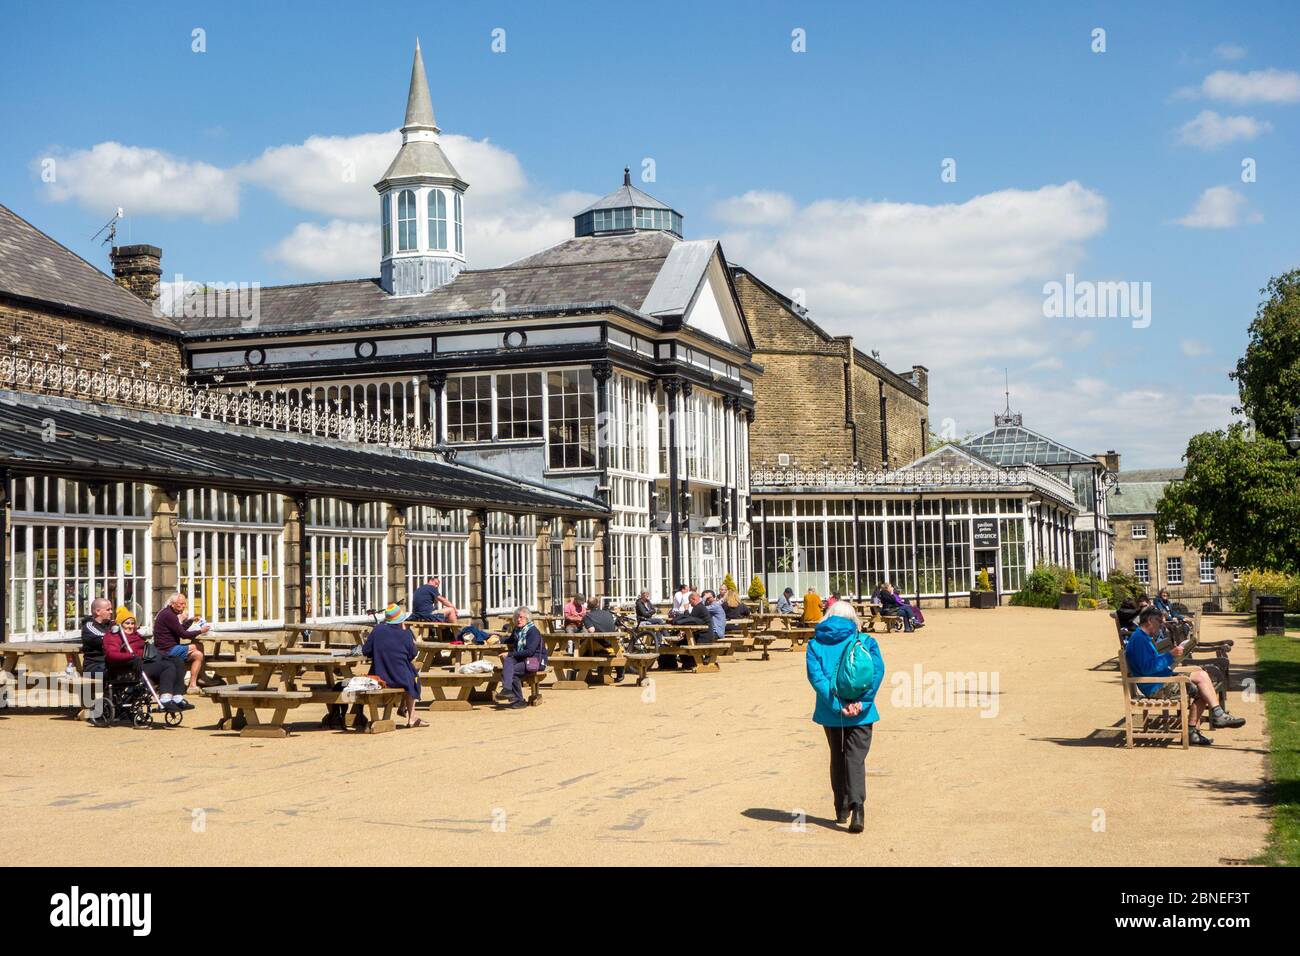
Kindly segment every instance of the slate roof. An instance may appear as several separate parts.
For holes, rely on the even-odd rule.
[[[672,208],[641,190],[626,183],[582,210],[577,215],[581,215],[590,211],[604,209],[633,207],[668,210]]]
[[[231,490],[331,496],[352,500],[380,500],[454,508],[472,508],[591,517],[608,513],[599,502],[460,463],[450,463],[432,452],[412,452],[227,424],[174,415],[145,412],[60,398],[0,391],[0,467],[70,477],[84,477],[89,470],[121,480],[145,481],[156,485],[203,486]],[[54,442],[43,422],[54,420]]]
[[[112,278],[35,227],[0,203],[0,293],[40,303],[45,303],[97,317],[105,317],[119,322],[172,334],[177,333],[177,325],[169,318],[155,316],[146,302],[116,284]]]
[[[402,319],[438,320],[476,314],[495,314],[503,306],[511,312],[616,304],[633,311],[640,309],[677,240],[663,232],[573,238],[501,268],[463,271],[450,283],[425,295],[397,297],[386,294],[375,278],[261,288],[260,293],[260,322],[256,327],[243,329],[236,309],[226,310],[231,317],[186,319],[186,338],[220,335],[257,335],[276,330],[320,329],[332,323],[351,326],[386,323]]]
[[[1022,426],[997,426],[984,433],[962,442],[962,446],[983,456],[1000,465],[1011,466],[1030,464],[1042,466],[1081,464],[1098,465],[1096,459]]]
[[[1111,517],[1137,516],[1147,516],[1156,514],[1156,505],[1171,481],[1181,479],[1186,472],[1183,468],[1137,470],[1120,473],[1118,487],[1107,496],[1108,510]]]

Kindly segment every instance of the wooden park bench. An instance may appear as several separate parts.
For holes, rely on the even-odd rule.
[[[483,674],[463,674],[450,670],[426,670],[419,673],[420,684],[430,689],[433,699],[427,705],[430,712],[464,711],[474,709],[470,698],[477,686],[493,679],[493,675]],[[447,695],[449,690],[455,690],[455,697]]]
[[[658,659],[660,654],[653,652],[638,652],[625,653],[623,657],[626,663],[626,668],[636,675],[636,686],[641,686],[647,677],[650,670]]]
[[[1190,680],[1184,673],[1166,677],[1133,677],[1130,673],[1125,655],[1122,651],[1118,656],[1124,700],[1124,716],[1127,748],[1132,748],[1136,738],[1180,739],[1183,749],[1189,748],[1189,718]],[[1138,685],[1148,683],[1177,685],[1177,693],[1167,697],[1145,696]]]
[[[594,686],[606,686],[614,683],[612,668],[626,666],[626,658],[622,655],[587,655],[549,655],[548,665],[554,669],[556,678],[555,689],[584,689]]]
[[[760,632],[753,635],[752,639],[757,649],[762,651],[760,659],[764,661],[770,660],[770,645],[777,640],[784,638],[787,635],[783,632]]]
[[[870,605],[870,617],[864,629],[870,632],[874,632],[877,626],[883,626],[886,631],[903,631],[904,623],[902,616],[898,614],[886,614],[880,605]]]
[[[384,688],[356,691],[336,690],[331,685],[309,685],[312,703],[325,703],[328,708],[327,716],[322,720],[322,726],[350,729],[355,728],[371,734],[393,731],[396,725],[392,717],[393,710],[401,705],[405,697],[405,691],[400,688]]]
[[[251,678],[257,670],[256,666],[245,661],[223,660],[219,661],[204,661],[203,674],[222,680],[227,684],[239,682],[242,678]]]
[[[799,650],[803,649],[814,634],[815,629],[811,627],[800,628],[790,627],[785,632],[780,632],[775,636],[786,637],[791,641],[790,651]]]
[[[284,723],[287,712],[312,699],[312,692],[303,690],[267,690],[254,685],[224,685],[205,689],[205,693],[222,705],[222,715],[217,724],[218,728],[225,726],[239,730],[242,737],[282,738],[289,735]],[[258,714],[258,710],[271,710],[270,720],[263,721]]]
[[[720,671],[719,658],[730,651],[730,645],[717,643],[693,644],[684,642],[671,648],[671,653],[684,657],[690,658],[691,664],[698,673],[715,673]]]

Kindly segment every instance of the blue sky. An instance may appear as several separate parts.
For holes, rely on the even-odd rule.
[[[784,290],[800,289],[816,321],[904,371],[916,362],[931,368],[932,418],[961,434],[985,428],[1000,402],[1004,367],[1027,424],[1089,452],[1118,448],[1131,468],[1175,464],[1191,432],[1224,424],[1235,389],[1227,379],[1268,276],[1300,265],[1299,200],[1294,181],[1300,143],[1300,6],[1290,3],[1164,5],[1094,4],[658,4],[620,7],[607,4],[403,5],[400,24],[352,3],[6,7],[0,41],[0,201],[101,267],[107,252],[89,239],[117,204],[127,208],[121,238],[162,245],[168,277],[281,283],[377,273],[373,183],[400,124],[414,38],[420,36],[445,149],[471,183],[467,206],[471,265],[496,265],[563,238],[570,214],[652,158],[656,179],[638,184],[684,213],[687,238],[721,237],[726,253]],[[1069,273],[1081,280],[1151,283],[1151,322],[1044,317],[1042,286]],[[1257,181],[1241,182],[1242,159],[1256,161]],[[956,182],[941,182],[941,163],[956,160]],[[791,50],[794,29],[806,31],[806,53]],[[339,178],[339,161],[354,160],[355,181]],[[492,52],[493,29],[505,30],[505,52]],[[1105,29],[1105,53],[1091,50],[1096,27]],[[206,52],[192,52],[194,29],[204,30]],[[42,182],[43,160],[54,158],[56,179]]]

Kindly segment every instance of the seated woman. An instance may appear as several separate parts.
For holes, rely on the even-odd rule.
[[[917,620],[914,609],[898,595],[892,584],[886,582],[879,591],[883,611],[888,614],[893,613],[903,618],[904,631],[911,632],[921,625]]]
[[[104,636],[103,644],[108,680],[132,670],[147,676],[157,691],[162,709],[172,711],[194,708],[183,697],[185,685],[181,670],[169,659],[162,657],[146,662],[143,658],[146,641],[143,635],[139,633],[137,620],[133,612],[123,606],[116,611],[116,627]]]
[[[420,698],[420,684],[414,661],[417,655],[415,643],[405,624],[410,615],[394,602],[385,608],[382,622],[376,625],[363,644],[362,653],[372,660],[371,673],[383,680],[388,687],[402,689],[406,695],[402,710],[407,718],[407,727],[424,727],[428,724],[415,715],[415,702]]]
[[[746,619],[749,617],[749,610],[739,599],[736,589],[730,589],[722,600],[723,611],[727,621]]]
[[[823,614],[822,600],[813,587],[809,587],[803,600],[802,620],[806,626],[813,626],[821,621]]]
[[[520,709],[528,707],[523,695],[522,686],[523,676],[529,672],[529,660],[536,660],[535,671],[545,666],[545,646],[538,628],[532,623],[530,610],[525,607],[518,607],[514,616],[514,627],[505,642],[508,649],[502,660],[503,667],[501,695],[509,699],[509,709]]]

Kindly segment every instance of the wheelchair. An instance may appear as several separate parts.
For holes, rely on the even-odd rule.
[[[155,704],[155,694],[142,670],[138,667],[112,668],[104,674],[104,693],[91,703],[89,720],[92,725],[99,727],[109,727],[118,724],[128,724],[137,729],[149,728],[154,724]],[[164,720],[167,726],[177,726],[182,723],[184,715],[181,710],[163,710]]]

